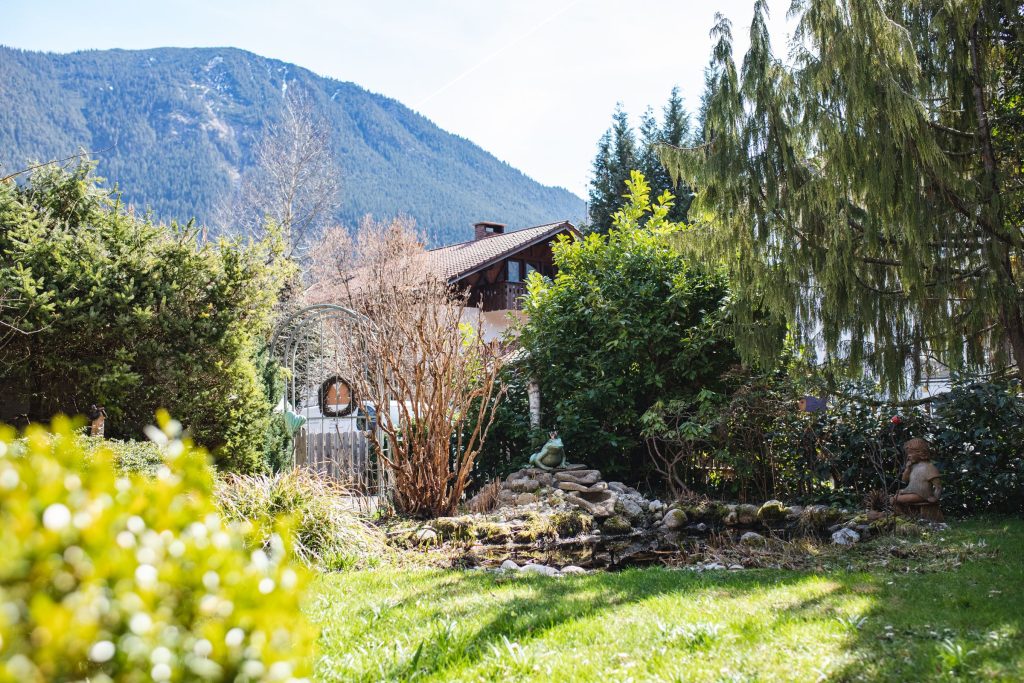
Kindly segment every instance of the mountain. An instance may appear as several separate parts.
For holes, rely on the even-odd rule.
[[[31,161],[63,158],[83,149],[97,152],[98,173],[123,190],[125,201],[151,209],[159,219],[209,223],[241,173],[252,164],[253,147],[270,124],[280,119],[286,89],[299,88],[317,116],[328,123],[341,174],[342,198],[336,220],[351,227],[368,212],[381,219],[402,213],[413,217],[435,245],[468,239],[472,222],[494,219],[516,227],[582,217],[584,202],[566,190],[542,185],[463,138],[447,132],[395,100],[368,91],[352,83],[322,77],[300,67],[233,48],[176,48],[88,51],[65,54],[30,52],[0,46],[0,167],[8,171],[23,168]]]

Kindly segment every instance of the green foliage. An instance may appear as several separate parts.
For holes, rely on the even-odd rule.
[[[1024,395],[1019,381],[1006,384],[974,383],[957,385],[935,405],[933,422],[928,434],[939,452],[939,463],[943,465],[944,501],[949,501],[957,510],[965,512],[990,511],[1024,514],[1024,472],[1021,467],[1024,438]]]
[[[316,117],[329,123],[333,153],[341,168],[341,202],[331,220],[354,228],[367,213],[381,218],[406,214],[428,230],[431,244],[466,241],[473,222],[490,217],[518,227],[583,217],[584,203],[565,189],[541,185],[462,137],[450,134],[396,101],[364,90],[355,84],[322,77],[300,67],[232,48],[98,50],[61,54],[21,51],[0,46],[0,88],[6,104],[0,111],[0,175],[26,167],[32,161],[64,158],[82,149],[98,152],[98,171],[124,190],[127,202],[152,209],[161,220],[189,220],[210,226],[232,188],[232,177],[254,167],[256,143],[284,116],[283,87],[308,99]]]
[[[159,467],[163,464],[164,458],[159,445],[151,441],[123,441],[98,437],[90,437],[82,436],[80,440],[80,446],[87,457],[92,457],[98,452],[109,454],[117,471],[124,474],[138,474],[155,475]]]
[[[668,220],[685,224],[692,195],[690,188],[673,181],[661,162],[657,151],[660,144],[677,146],[688,144],[690,137],[690,121],[680,96],[678,87],[674,87],[663,110],[662,120],[660,125],[649,107],[642,116],[638,139],[629,123],[627,114],[620,103],[613,114],[613,125],[598,142],[598,152],[593,163],[588,206],[589,211],[587,231],[605,233],[612,227],[615,214],[627,204],[628,183],[632,171],[637,170],[641,172],[653,188],[652,195],[659,196],[667,190],[678,196],[669,209]]]
[[[532,429],[530,423],[528,392],[528,371],[520,361],[514,361],[503,366],[499,379],[505,389],[505,394],[494,413],[494,418],[485,443],[474,463],[476,484],[483,484],[490,479],[503,478],[526,464],[530,455],[537,450],[547,439],[547,433],[542,429]]]
[[[164,407],[182,418],[196,442],[213,450],[219,465],[233,470],[265,469],[264,443],[270,420],[270,398],[258,359],[273,307],[289,267],[281,261],[279,241],[273,236],[256,244],[224,240],[205,244],[191,227],[157,225],[124,209],[117,195],[102,188],[85,163],[69,171],[48,167],[35,172],[26,185],[0,184],[0,280],[8,298],[0,311],[0,321],[27,333],[7,336],[0,357],[6,362],[4,388],[8,394],[0,416],[10,421],[21,414],[38,423],[57,413],[83,413],[92,403],[106,406],[108,435],[136,438],[157,408]]]
[[[730,23],[720,15],[712,32],[714,47],[702,117],[703,144],[689,151],[662,146],[663,159],[673,174],[700,189],[690,214],[706,228],[685,234],[680,244],[689,252],[723,264],[729,269],[739,349],[747,361],[777,357],[782,341],[755,324],[766,312],[788,320],[791,335],[815,357],[820,349],[858,378],[866,365],[890,389],[903,389],[931,358],[955,370],[996,369],[1024,365],[1024,223],[1020,219],[1024,149],[1020,132],[1021,61],[1024,34],[1019,3],[1000,0],[970,2],[871,0],[805,0],[792,5],[796,26],[789,63],[776,58],[769,41],[766,0],[757,0],[750,26],[750,46],[737,71]]]
[[[985,512],[1024,513],[1024,485],[1020,459],[1020,444],[1024,442],[1024,401],[1019,382],[997,383],[956,382],[949,393],[941,395],[930,407],[904,408],[842,395],[831,396],[826,410],[815,413],[798,412],[797,403],[801,393],[789,374],[782,372],[772,375],[726,377],[727,388],[720,394],[705,392],[688,400],[655,404],[642,418],[644,436],[661,450],[679,454],[672,471],[662,474],[701,494],[755,501],[777,498],[789,501],[858,504],[872,491],[892,494],[905,485],[899,480],[906,459],[901,446],[911,438],[924,437],[932,444],[933,459],[942,472],[944,509],[963,514]],[[868,394],[866,386],[850,387],[859,397]]]
[[[295,555],[308,564],[328,571],[373,566],[393,553],[381,531],[360,517],[345,498],[345,491],[324,477],[298,470],[270,475],[227,475],[216,482],[215,495],[218,505],[227,519],[237,522],[249,522],[271,534],[275,520],[291,518]],[[271,541],[268,534],[262,542]]]
[[[9,428],[0,428],[0,606],[0,681],[20,682],[68,680],[117,681],[252,680],[294,680],[309,673],[314,636],[301,617],[299,600],[306,580],[304,569],[290,564],[279,536],[273,536],[272,551],[254,550],[250,529],[223,521],[213,501],[211,476],[205,453],[174,439],[172,430],[163,436],[165,460],[154,477],[117,474],[112,450],[99,446],[88,457],[67,419],[57,419],[52,433],[33,425],[19,442]]]
[[[645,467],[639,436],[639,416],[660,398],[690,395],[715,384],[735,358],[723,332],[723,310],[728,290],[721,274],[689,266],[668,244],[666,238],[681,228],[667,219],[672,197],[666,193],[651,204],[648,185],[641,174],[633,172],[629,203],[616,215],[614,228],[606,235],[591,234],[581,241],[560,240],[553,248],[558,273],[554,281],[532,274],[523,308],[529,316],[521,331],[520,342],[527,353],[527,366],[540,385],[546,425],[558,429],[565,442],[569,460],[580,460],[615,475],[641,476]]]

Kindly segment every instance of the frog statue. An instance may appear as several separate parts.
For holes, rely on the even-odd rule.
[[[531,456],[529,460],[529,464],[543,470],[552,470],[558,468],[564,467],[566,463],[563,442],[558,436],[557,432],[550,432],[549,439],[539,451]]]

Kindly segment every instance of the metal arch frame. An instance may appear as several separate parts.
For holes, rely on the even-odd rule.
[[[373,337],[375,326],[369,318],[351,309],[336,304],[322,303],[303,307],[291,313],[276,325],[270,340],[271,354],[282,366],[288,368],[290,373],[284,392],[285,405],[292,403],[293,409],[305,413],[307,409],[305,397],[300,394],[306,390],[304,383],[315,375],[319,381],[327,368],[325,361],[330,354],[324,352],[325,324],[334,321],[348,322],[353,327],[368,330]],[[313,435],[312,422],[307,422],[307,434],[304,446],[307,450],[303,454],[308,461],[309,447]],[[310,359],[317,358],[314,363],[299,369],[300,351],[308,354]],[[297,439],[292,447],[292,464],[296,466],[299,444]],[[324,423],[328,418],[322,416],[311,420],[321,420],[319,438],[324,439]],[[317,346],[321,346],[313,354],[309,351]],[[300,380],[299,374],[309,375]]]

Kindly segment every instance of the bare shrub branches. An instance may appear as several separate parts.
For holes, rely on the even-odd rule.
[[[315,281],[306,293],[312,301],[342,303],[366,317],[365,322],[341,337],[348,376],[363,410],[376,412],[380,430],[369,436],[392,478],[394,504],[400,512],[417,516],[439,516],[453,512],[470,480],[473,464],[485,440],[503,391],[497,379],[500,362],[497,345],[484,342],[479,325],[467,324],[464,298],[431,271],[421,241],[411,221],[400,218],[384,224],[365,219],[354,240],[330,230],[312,253],[311,273]]]

